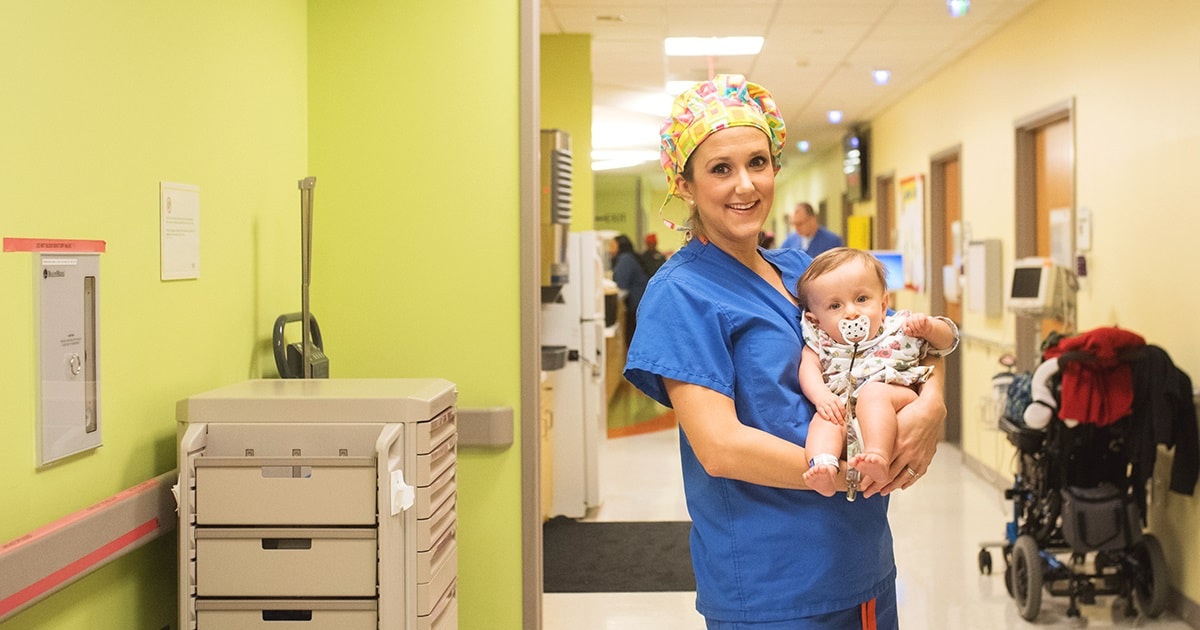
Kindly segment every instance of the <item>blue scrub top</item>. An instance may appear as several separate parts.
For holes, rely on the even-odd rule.
[[[887,498],[878,496],[850,503],[840,493],[826,498],[813,491],[780,489],[707,475],[681,432],[680,446],[686,498],[693,525],[690,541],[697,586],[697,610],[708,619],[744,622],[782,621],[847,609],[869,600],[884,591],[895,578],[891,533],[887,521]],[[714,245],[693,238],[652,277],[638,311],[638,326],[628,354],[625,377],[659,403],[670,406],[661,377],[702,385],[733,399],[740,422],[803,445],[814,410],[799,390],[798,369],[803,346],[799,308],[752,271]],[[792,292],[811,258],[800,250],[758,250],[781,272],[784,285]]]

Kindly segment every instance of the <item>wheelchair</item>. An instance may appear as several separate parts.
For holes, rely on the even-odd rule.
[[[992,573],[991,547],[1000,547],[1005,565],[1004,583],[1022,618],[1031,622],[1038,616],[1044,594],[1069,598],[1067,617],[1080,617],[1079,603],[1094,605],[1098,595],[1116,595],[1126,616],[1158,617],[1167,607],[1170,588],[1168,567],[1161,543],[1152,533],[1145,532],[1147,496],[1144,459],[1137,463],[1147,434],[1136,429],[1142,414],[1131,414],[1105,425],[1084,421],[1064,420],[1058,416],[1062,393],[1061,370],[1074,361],[1091,361],[1084,352],[1056,356],[1057,366],[1042,365],[1031,375],[997,375],[1015,383],[1027,384],[1050,371],[1042,385],[1042,401],[1035,392],[1029,407],[1044,406],[1031,414],[1018,413],[1021,404],[1003,407],[998,426],[1016,449],[1014,483],[1003,495],[1012,505],[1012,520],[1007,523],[1003,543],[982,543],[978,559],[980,573]],[[1122,356],[1121,362],[1134,366],[1141,358],[1136,350]],[[1028,423],[1028,415],[1039,415],[1045,422]]]

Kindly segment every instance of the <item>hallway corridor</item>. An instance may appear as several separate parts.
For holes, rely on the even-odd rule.
[[[1067,598],[1044,596],[1037,625],[1022,620],[1004,586],[1003,561],[998,550],[993,550],[994,574],[981,576],[976,563],[980,541],[1002,541],[1011,506],[1002,493],[962,465],[959,449],[943,443],[925,479],[908,491],[894,494],[890,510],[896,546],[900,624],[904,630],[992,630],[1026,628],[1151,628],[1157,630],[1188,630],[1189,626],[1168,613],[1156,620],[1128,618],[1113,609],[1113,597],[1099,597],[1095,606],[1080,606],[1085,623],[1066,617]],[[585,519],[603,521],[687,520],[678,455],[678,431],[673,429],[608,439],[603,446],[600,476],[601,506]],[[694,608],[694,592],[678,593],[546,594],[543,601],[543,627],[547,630],[703,630],[705,624]]]

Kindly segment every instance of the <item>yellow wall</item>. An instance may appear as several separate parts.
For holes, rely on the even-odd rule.
[[[790,223],[784,220],[794,212],[795,206],[801,202],[809,202],[819,213],[821,202],[826,204],[825,215],[821,217],[823,225],[841,235],[842,199],[845,189],[845,176],[842,167],[842,155],[838,147],[804,160],[806,165],[789,168],[790,164],[799,161],[784,158],[785,165],[778,176],[776,198],[769,224],[776,233],[776,243],[780,244],[793,230]],[[854,212],[864,212],[865,203],[859,203]],[[795,147],[785,147],[785,151],[795,151]]]
[[[1007,270],[1013,257],[1015,186],[1014,122],[1072,98],[1075,104],[1075,208],[1091,208],[1094,220],[1089,272],[1079,295],[1078,329],[1117,325],[1134,331],[1167,350],[1179,368],[1200,380],[1200,343],[1186,331],[1189,314],[1200,310],[1200,295],[1185,278],[1193,272],[1197,220],[1189,208],[1188,185],[1200,156],[1200,85],[1194,79],[1200,54],[1200,4],[1189,2],[1159,4],[1153,11],[1119,0],[1046,0],[873,121],[873,173],[894,172],[897,178],[929,173],[930,156],[961,144],[962,213],[972,239],[1000,238]],[[967,310],[964,315],[963,444],[965,452],[1010,480],[1011,448],[981,411],[1002,347],[1013,345],[1013,316],[990,318]],[[1162,538],[1168,559],[1200,556],[1200,498],[1166,492],[1170,455],[1160,455],[1150,526]],[[1200,564],[1171,561],[1172,583],[1192,602],[1200,601]],[[787,175],[788,190],[831,181],[816,168],[805,176]],[[928,295],[903,295],[905,308],[928,309]]]
[[[0,173],[0,237],[102,239],[108,251],[100,256],[101,448],[39,470],[35,458],[35,397],[38,368],[34,330],[32,254],[0,253],[0,329],[4,330],[5,356],[0,392],[0,541],[7,541],[175,467],[175,401],[197,392],[275,370],[263,352],[275,316],[297,308],[299,299],[298,180],[307,170],[305,43],[306,12],[303,4],[282,0],[164,3],[51,0],[33,3],[7,3],[0,24]],[[97,628],[156,628],[175,623],[175,540],[168,537],[134,553],[7,621],[4,628]],[[161,180],[200,186],[201,271],[199,280],[160,281],[158,194]]]

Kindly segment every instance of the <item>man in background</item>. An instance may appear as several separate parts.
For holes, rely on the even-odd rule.
[[[795,248],[802,249],[811,256],[815,257],[822,252],[837,247],[843,246],[844,242],[841,237],[820,225],[812,205],[806,202],[801,202],[797,204],[791,219],[794,231],[787,236],[782,243],[781,248]]]
[[[645,236],[645,249],[639,256],[640,261],[647,277],[651,276],[666,262],[666,256],[657,249],[657,235],[654,233],[650,233]]]

